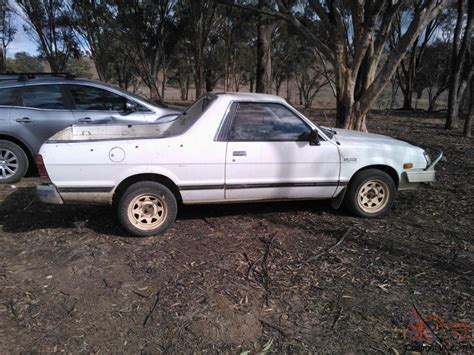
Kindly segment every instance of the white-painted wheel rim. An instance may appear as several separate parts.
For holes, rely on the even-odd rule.
[[[148,193],[144,193],[134,198],[130,203],[128,207],[128,217],[130,222],[138,229],[146,231],[155,229],[162,225],[166,218],[167,214],[167,208],[162,198],[158,195]]]
[[[0,180],[5,180],[11,177],[17,173],[19,166],[19,162],[17,156],[11,151],[7,149],[3,148],[0,151]]]
[[[389,194],[390,194],[388,186],[386,183],[380,180],[373,179],[366,182],[361,186],[358,193],[358,197],[357,201],[359,206],[364,212],[369,213],[377,213],[385,208],[389,200]]]

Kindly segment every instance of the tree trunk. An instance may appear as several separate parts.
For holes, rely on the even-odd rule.
[[[196,58],[194,66],[195,70],[194,71],[195,90],[196,96],[195,94],[196,99],[203,95],[205,91],[205,69],[203,53],[204,48],[200,48],[198,51],[197,55],[194,57]]]
[[[204,93],[205,89],[205,77],[204,68],[202,64],[196,63],[195,82],[195,93],[196,99],[202,95]]]
[[[286,100],[289,102],[291,102],[291,88],[290,83],[291,85],[290,77],[291,76],[287,74],[286,77]]]
[[[466,118],[463,131],[463,136],[467,138],[471,137],[472,124],[474,113],[474,78],[471,78],[470,85],[470,93],[469,112]]]
[[[257,60],[256,83],[256,93],[264,93],[271,94],[272,76],[272,65],[271,61],[272,41],[272,34],[276,26],[274,22],[275,20],[261,14],[260,13],[258,22],[257,39]],[[262,7],[262,1],[259,1],[259,7]]]
[[[165,88],[167,76],[167,72],[166,69],[163,69],[163,76],[161,88],[161,98],[164,99],[165,95]]]
[[[458,126],[459,102],[458,90],[459,86],[459,78],[460,74],[456,69],[451,78],[448,96],[448,109],[447,118],[446,122],[445,129],[449,130],[456,129]]]
[[[5,52],[6,54],[5,46],[2,46],[1,50],[0,51],[0,73],[4,73],[6,70],[6,57]]]
[[[367,131],[365,120],[366,122],[366,112],[362,112],[360,108],[360,102],[356,99],[355,90],[357,89],[361,90],[361,85],[357,86],[353,80],[352,75],[348,74],[337,81],[338,85],[336,85],[337,90],[336,107],[337,111],[336,116],[336,127],[347,129],[363,131]],[[357,79],[361,80],[361,76]]]
[[[411,78],[406,78],[407,80],[405,91],[403,93],[404,98],[403,103],[403,109],[407,110],[411,110],[413,109],[412,105],[413,95],[413,83],[411,82]]]
[[[156,100],[161,101],[161,97],[160,92],[158,85],[154,85],[152,84],[150,85],[149,86],[150,96],[150,100],[154,101]]]
[[[467,2],[468,7],[466,12],[464,0],[458,0],[458,10],[456,26],[454,32],[452,58],[452,66],[450,76],[450,83],[448,97],[448,112],[446,122],[445,129],[454,129],[458,127],[458,119],[460,103],[462,97],[467,83],[470,79],[465,78],[472,75],[472,62],[470,56],[470,44],[474,22],[474,4],[471,0]],[[463,32],[464,16],[467,12],[467,17],[466,24]],[[463,74],[464,78],[460,76]]]
[[[347,99],[339,100],[338,99],[337,104],[336,127],[367,132],[366,121],[366,113],[360,112],[360,106],[359,102],[352,102],[352,99],[345,98]]]

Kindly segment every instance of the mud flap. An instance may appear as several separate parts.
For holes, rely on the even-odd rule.
[[[331,207],[335,209],[339,209],[344,199],[347,189],[346,187],[342,189],[342,190],[338,195],[331,200]]]

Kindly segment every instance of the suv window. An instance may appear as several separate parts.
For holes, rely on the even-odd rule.
[[[310,127],[300,118],[287,108],[281,104],[267,103],[239,103],[235,115],[230,134],[230,140],[235,141],[297,141],[303,133],[307,133],[311,131]]]
[[[64,109],[65,107],[62,91],[61,85],[33,85],[31,86],[24,86],[22,96],[23,102],[23,106],[27,107],[43,109]]]
[[[125,109],[126,98],[106,90],[90,86],[80,85],[68,85],[69,90],[73,99],[76,111],[77,110],[112,111],[124,111]]]
[[[18,87],[13,87],[15,88],[10,88],[0,89],[0,105],[8,106],[12,106],[16,104],[16,102],[18,91]]]

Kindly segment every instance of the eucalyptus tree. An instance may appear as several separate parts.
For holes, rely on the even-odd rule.
[[[212,48],[211,38],[215,38],[215,32],[218,26],[223,21],[217,10],[218,4],[217,0],[180,0],[176,7],[176,15],[179,21],[178,26],[180,29],[180,40],[183,41],[191,57],[195,88],[195,94],[197,98],[206,91],[206,58],[210,59]]]
[[[167,69],[172,52],[176,44],[176,33],[175,0],[111,0],[113,15],[112,19],[121,29],[116,40],[122,44],[123,51],[129,62],[133,64],[135,71],[149,89],[150,93],[150,99],[158,101],[162,100],[161,86],[159,80],[160,70]]]
[[[473,61],[471,49],[471,43],[473,34],[474,22],[474,1],[470,0],[457,0],[457,16],[452,40],[451,65],[449,80],[448,109],[445,129],[454,129],[458,127],[458,119],[460,103],[465,90],[472,79],[473,73]]]
[[[432,111],[436,109],[438,100],[446,91],[449,86],[449,71],[450,61],[446,54],[450,51],[450,44],[441,41],[437,41],[426,47],[424,58],[418,71],[414,85],[415,91],[421,94],[425,90],[428,96],[428,111]]]
[[[41,57],[47,61],[54,72],[60,72],[65,70],[68,62],[72,58],[80,56],[80,47],[75,36],[68,10],[70,3],[69,1],[51,0],[16,0],[21,10],[20,14],[25,20],[24,30],[39,44],[39,50]]]
[[[292,24],[307,41],[313,47],[329,61],[334,71],[337,111],[336,126],[366,131],[366,115],[394,74],[401,61],[418,36],[434,18],[449,5],[450,0],[420,0],[419,5],[412,8],[412,15],[397,43],[391,48],[387,48],[388,41],[394,30],[394,23],[401,11],[412,3],[408,0],[389,1],[367,0],[329,0],[325,1],[311,0],[299,2],[280,0],[259,0],[258,7],[256,2],[252,5],[241,5],[258,12],[273,16]],[[315,31],[314,23],[319,23],[318,31]],[[238,6],[231,1],[226,1],[229,5]]]
[[[7,59],[7,50],[9,46],[13,40],[18,30],[18,29],[14,21],[14,16],[12,8],[8,1],[3,1],[3,9],[2,7],[3,14],[3,18],[1,32],[1,46],[2,44],[0,55],[1,55],[0,62],[0,70],[3,71],[6,69]]]
[[[94,62],[97,73],[101,81],[108,82],[112,79],[113,73],[113,65],[118,55],[120,55],[121,48],[117,48],[120,42],[116,40],[119,29],[116,23],[112,21],[113,15],[111,6],[106,1],[98,0],[73,0],[70,13],[73,20],[74,29],[76,30],[80,38],[84,40],[90,52],[90,56]]]
[[[440,14],[428,23],[426,27],[416,38],[410,47],[406,56],[401,61],[396,73],[396,77],[403,96],[403,109],[412,109],[413,94],[416,90],[417,80],[417,76],[421,69],[426,56],[424,55],[426,48],[436,35],[438,29],[444,18],[444,14]],[[403,28],[406,26],[407,21],[411,20],[413,10],[411,6],[407,6],[406,10],[400,12],[395,22],[394,29],[390,43],[391,46],[395,46],[399,41],[404,32]],[[412,5],[416,8],[422,4],[418,1],[413,1]]]

